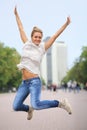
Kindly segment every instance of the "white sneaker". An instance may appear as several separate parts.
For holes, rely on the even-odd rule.
[[[27,116],[27,120],[31,120],[33,116],[33,111],[35,110],[31,107],[29,107],[28,115]]]
[[[59,107],[64,109],[69,113],[67,114],[72,114],[72,110],[70,104],[69,104],[67,99],[63,99],[60,103],[59,101]]]

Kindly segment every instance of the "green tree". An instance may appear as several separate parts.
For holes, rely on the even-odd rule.
[[[81,71],[82,79],[84,82],[85,84],[87,81],[87,46],[83,46],[82,48],[82,52],[80,56],[80,65]]]
[[[3,87],[7,87],[7,88],[16,86],[14,87],[18,87],[17,86],[20,81],[21,77],[21,73],[18,71],[16,66],[19,61],[20,57],[19,53],[15,50],[17,49],[6,47],[5,47],[3,43],[0,43],[0,88],[2,89]]]
[[[74,65],[67,73],[67,75],[68,76],[64,77],[63,81],[66,82],[70,80],[73,80],[71,81],[75,80],[80,83],[84,83],[84,85],[87,81],[87,47],[85,46],[83,47],[82,48],[82,52],[80,56],[80,57],[75,60]]]

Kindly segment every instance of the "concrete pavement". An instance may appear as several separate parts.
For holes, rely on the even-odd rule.
[[[71,105],[73,110],[73,114],[72,115],[68,115],[68,114],[65,110],[58,108],[47,109],[38,111],[34,111],[34,114],[32,120],[27,120],[27,113],[25,112],[15,112],[12,110],[12,106],[13,100],[15,96],[15,93],[1,94],[0,95],[0,130],[87,130],[87,92],[85,91],[81,91],[78,93],[69,92],[65,92],[61,90],[54,92],[43,90],[42,93],[41,99],[50,99],[48,100],[55,99],[59,99],[59,100],[64,97],[68,98],[69,101]],[[29,100],[29,96],[24,103],[30,104]]]

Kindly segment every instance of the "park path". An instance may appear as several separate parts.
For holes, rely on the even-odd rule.
[[[62,91],[64,90],[59,90],[56,92],[48,91],[43,89],[41,99],[50,99],[48,100],[55,99],[59,99],[59,100],[63,97],[64,97],[68,98],[73,110],[73,114],[72,115],[68,115],[68,114],[66,111],[59,108],[45,109],[47,110],[34,111],[34,115],[32,119],[30,121],[26,119],[27,115],[25,112],[14,112],[12,109],[12,105],[15,95],[15,93],[0,94],[0,130],[87,130],[87,92],[83,90],[78,93],[70,92],[71,93]],[[25,103],[29,104],[29,97],[28,97],[25,102]]]

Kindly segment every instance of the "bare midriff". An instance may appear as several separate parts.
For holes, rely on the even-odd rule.
[[[24,69],[22,69],[22,79],[25,80],[33,78],[38,77],[38,75],[30,72],[28,70]]]

